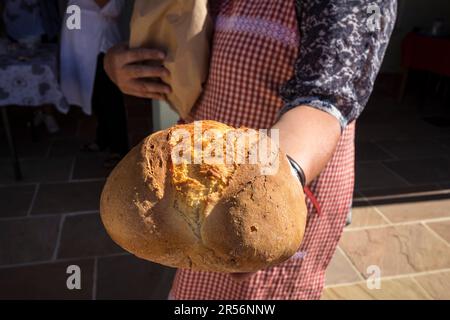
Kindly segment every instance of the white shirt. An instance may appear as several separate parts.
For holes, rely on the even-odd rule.
[[[89,115],[92,113],[92,108],[91,103],[96,71],[98,54],[102,52],[106,52],[109,48],[121,41],[121,37],[117,21],[124,4],[124,0],[110,0],[108,4],[101,8],[96,4],[94,0],[69,0],[68,5],[76,5],[80,7],[81,11],[81,29],[69,30],[66,25],[68,15],[63,19],[61,41],[61,88],[69,104],[80,106],[85,113]]]

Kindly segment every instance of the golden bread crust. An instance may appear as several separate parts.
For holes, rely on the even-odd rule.
[[[275,175],[262,175],[258,164],[174,164],[171,157],[174,146],[172,135],[174,129],[184,129],[193,134],[193,124],[188,124],[157,132],[145,139],[124,158],[109,176],[102,193],[100,208],[102,220],[106,229],[114,241],[126,250],[141,258],[176,268],[188,268],[194,270],[221,272],[251,272],[266,268],[284,261],[294,254],[299,247],[304,234],[307,213],[303,191],[293,175],[284,153],[279,153],[279,169]],[[235,129],[213,121],[202,121],[202,130],[214,128],[223,133]]]

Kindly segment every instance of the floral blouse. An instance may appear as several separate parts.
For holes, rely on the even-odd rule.
[[[301,37],[299,55],[295,65],[295,72],[293,78],[287,82],[280,92],[285,104],[280,114],[300,105],[306,105],[318,108],[331,114],[337,118],[343,128],[358,117],[363,110],[369,98],[373,88],[374,82],[380,68],[395,22],[397,7],[397,0],[295,0]]]

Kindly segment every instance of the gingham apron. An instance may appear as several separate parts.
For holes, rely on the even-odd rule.
[[[198,120],[209,119],[219,121],[236,127],[245,126],[252,128],[270,128],[276,120],[277,111],[282,107],[283,103],[278,93],[281,86],[292,76],[298,52],[299,35],[294,0],[223,0],[219,5],[215,23],[210,71],[204,92],[192,114],[193,119]],[[308,201],[308,217],[306,233],[299,252],[289,260],[277,266],[258,272],[245,282],[237,282],[225,274],[178,270],[175,277],[169,299],[316,299],[320,298],[324,283],[324,272],[334,253],[342,232],[352,200],[354,177],[354,123],[345,129],[332,159],[320,176],[312,183],[311,188],[321,206],[321,214],[317,215],[310,201]]]

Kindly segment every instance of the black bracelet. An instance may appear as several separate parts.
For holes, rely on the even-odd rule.
[[[302,185],[304,188],[306,185],[306,179],[305,174],[303,170],[297,162],[292,158],[288,155],[286,155],[291,165],[295,170]]]

